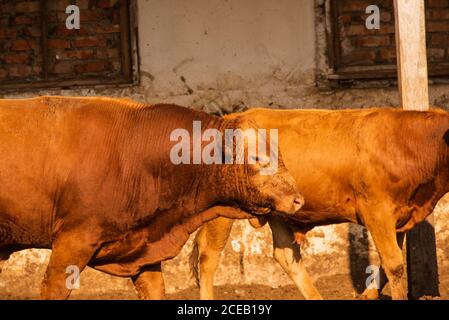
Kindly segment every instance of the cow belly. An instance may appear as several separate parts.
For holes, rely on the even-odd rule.
[[[190,235],[196,228],[192,230],[183,225],[178,225],[160,239],[150,243],[147,239],[151,237],[149,229],[143,229],[133,232],[128,239],[107,244],[101,248],[89,265],[98,270],[115,276],[128,277],[138,274],[143,267],[149,265],[157,263],[175,257],[187,241]]]
[[[151,225],[142,227],[127,234],[124,239],[105,244],[97,253],[89,264],[92,268],[117,276],[127,277],[137,275],[143,267],[173,258],[178,254],[193,232],[204,223],[218,217],[222,207],[217,206],[204,211],[195,216],[176,221],[177,223],[172,222],[168,223],[169,227],[165,226],[156,222]],[[166,231],[161,237],[155,237],[155,230],[162,228]],[[164,213],[176,218],[176,215],[171,212]]]
[[[357,223],[357,220],[348,215],[345,215],[338,212],[328,212],[306,211],[300,210],[295,216],[290,218],[294,221],[295,226],[307,228],[311,228],[319,226],[349,222]]]
[[[49,240],[45,235],[40,232],[34,232],[34,231],[25,229],[24,227],[5,219],[0,219],[0,248],[15,248],[22,249],[30,247],[42,248],[46,248],[50,246]]]

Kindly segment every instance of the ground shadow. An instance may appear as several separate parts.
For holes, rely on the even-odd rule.
[[[360,234],[360,230],[361,226],[354,224],[350,223],[348,230],[348,249],[349,259],[350,275],[353,286],[357,293],[362,294],[366,287],[365,285],[366,279],[370,274],[366,274],[366,268],[370,265],[369,256],[369,247],[368,232],[364,227],[362,230],[362,237],[355,236]]]

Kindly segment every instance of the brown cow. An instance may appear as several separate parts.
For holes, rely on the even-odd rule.
[[[200,121],[204,129],[215,129],[222,133],[225,129],[252,128],[251,122],[244,119],[223,119],[174,105],[145,106],[126,100],[102,98],[81,98],[42,97],[26,100],[0,100],[0,257],[5,258],[14,251],[29,248],[52,248],[52,253],[41,291],[44,298],[67,298],[71,291],[66,286],[66,267],[75,265],[81,271],[88,265],[115,275],[133,277],[137,287],[141,291],[139,272],[152,269],[152,265],[176,255],[191,233],[204,222],[222,215],[234,218],[249,218],[244,211],[207,209],[221,204],[240,205],[252,214],[263,214],[277,209],[285,214],[293,214],[302,206],[302,199],[297,190],[293,179],[286,170],[279,155],[279,169],[275,175],[260,175],[261,163],[224,165],[218,164],[192,164],[176,165],[171,161],[170,152],[174,144],[169,135],[176,129],[183,128],[191,133],[193,121]]]
[[[373,238],[391,286],[392,297],[397,300],[406,298],[403,283],[404,266],[401,251],[403,233],[425,219],[433,210],[439,199],[449,191],[449,116],[447,112],[437,110],[422,112],[382,109],[327,111],[323,110],[285,110],[253,109],[245,113],[232,115],[228,118],[240,117],[255,120],[258,126],[266,128],[279,128],[279,141],[285,164],[294,177],[307,202],[296,217],[295,225],[288,224],[282,219],[270,216],[269,223],[273,233],[274,257],[296,284],[307,299],[320,299],[319,295],[308,275],[301,260],[298,242],[306,231],[316,226],[345,222],[357,223],[366,226]],[[195,242],[197,252],[193,251],[193,264],[200,262],[201,299],[213,299],[213,276],[217,266],[219,257],[229,235],[233,221],[225,218],[219,218],[201,227]],[[378,294],[376,289],[367,289],[364,293],[365,298],[375,298]]]

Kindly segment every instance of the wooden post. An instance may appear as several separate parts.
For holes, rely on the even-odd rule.
[[[398,84],[401,104],[403,109],[424,111],[429,109],[428,84],[425,24],[425,11],[424,0],[394,0],[396,32],[396,43],[398,78]],[[439,296],[438,281],[438,273],[433,215],[425,221],[407,233],[407,269],[409,298],[415,299],[425,296]]]
[[[424,0],[394,0],[396,32],[396,47],[399,91],[401,104],[404,109],[425,111],[429,109],[428,86],[427,61],[426,46],[425,17]]]

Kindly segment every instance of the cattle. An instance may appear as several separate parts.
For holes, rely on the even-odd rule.
[[[81,272],[87,265],[114,275],[132,278],[138,291],[145,295],[144,280],[151,279],[151,273],[160,261],[174,257],[191,234],[204,222],[218,217],[223,211],[228,218],[247,218],[275,211],[285,215],[292,215],[303,205],[303,199],[297,189],[293,178],[286,170],[279,153],[277,172],[272,175],[263,175],[259,172],[264,165],[260,161],[229,164],[174,164],[170,156],[174,143],[170,137],[174,130],[182,129],[191,134],[193,122],[199,121],[203,128],[219,131],[253,128],[253,123],[244,119],[224,119],[175,105],[145,105],[123,99],[100,98],[44,97],[16,100],[0,100],[0,257],[5,260],[12,252],[29,248],[48,248],[52,250],[42,287],[42,297],[48,299],[66,299],[70,294],[70,287],[66,286],[67,268],[77,268]],[[218,156],[232,156],[237,151],[222,148]],[[234,210],[220,210],[221,206],[230,207]]]
[[[384,108],[374,108],[362,110],[284,110],[252,109],[243,113],[231,115],[227,118],[246,118],[254,120],[260,128],[279,128],[279,143],[285,164],[295,179],[300,191],[305,197],[306,203],[296,215],[294,221],[272,216],[252,223],[256,225],[263,225],[267,219],[273,233],[274,258],[288,274],[307,299],[318,299],[322,298],[309,277],[301,259],[299,243],[307,231],[316,226],[347,222],[357,223],[366,227],[371,234],[380,256],[382,265],[390,282],[392,299],[406,299],[403,281],[404,265],[401,249],[404,234],[431,214],[438,200],[449,191],[449,113],[439,110],[421,112]],[[194,271],[199,266],[201,293],[201,299],[213,299],[213,276],[233,223],[231,219],[219,218],[204,225],[197,234],[192,255]],[[378,298],[379,291],[368,287],[363,294],[362,298]]]

